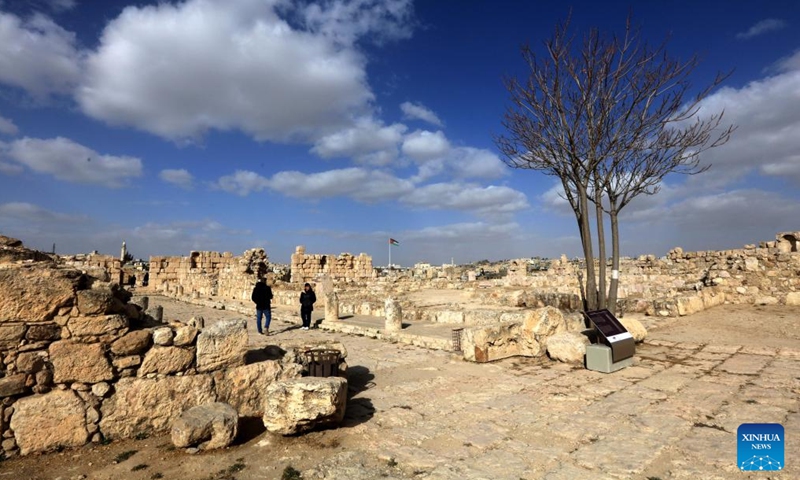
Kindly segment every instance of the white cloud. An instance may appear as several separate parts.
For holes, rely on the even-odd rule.
[[[366,118],[358,121],[356,125],[322,137],[311,150],[322,158],[349,157],[359,163],[367,165],[386,166],[398,157],[398,146],[407,127],[401,124],[386,126],[370,118]]]
[[[81,55],[77,48],[75,34],[65,30],[43,15],[37,14],[24,21],[13,14],[0,12],[0,82],[9,85],[23,89],[38,99],[42,99],[51,94],[70,94],[81,76]]]
[[[25,170],[20,165],[8,163],[0,161],[0,173],[8,175],[13,175],[18,174],[23,172]]]
[[[221,177],[214,186],[227,192],[236,194],[241,196],[245,196],[252,192],[260,191],[266,188],[269,184],[269,180],[262,176],[254,172],[250,171],[237,170],[234,174]]]
[[[402,146],[402,153],[419,162],[423,162],[444,157],[450,150],[450,145],[442,131],[438,131],[434,132],[422,130],[417,130],[407,135],[404,140]]]
[[[170,139],[193,140],[210,130],[241,130],[260,140],[282,141],[315,138],[352,124],[352,119],[371,112],[374,96],[367,83],[364,57],[351,42],[361,35],[388,34],[393,30],[386,25],[406,25],[409,2],[329,1],[320,6],[309,6],[299,14],[312,31],[298,30],[280,17],[275,9],[288,16],[293,13],[291,4],[277,0],[270,2],[256,1],[190,0],[179,4],[164,3],[143,7],[128,7],[105,28],[98,49],[89,55],[86,80],[78,89],[77,100],[88,115],[114,124],[129,125]]]
[[[736,34],[736,38],[741,39],[748,39],[770,32],[780,30],[786,27],[787,24],[784,20],[771,18],[759,21],[748,29],[747,31],[740,32]]]
[[[61,12],[75,8],[77,5],[77,0],[46,0],[51,9],[57,12]]]
[[[87,220],[87,217],[80,215],[72,215],[50,211],[39,206],[25,202],[9,202],[0,204],[0,219],[10,222],[16,220],[20,220],[26,223],[30,222],[35,223],[61,223],[72,224],[75,222],[83,222]]]
[[[113,188],[123,186],[128,179],[141,176],[142,172],[142,163],[140,159],[126,156],[101,155],[94,151],[69,139],[61,137],[43,140],[25,137],[9,144],[8,155],[11,159],[37,172],[50,174],[60,180],[79,183],[100,185]]]
[[[270,188],[288,196],[313,199],[340,196],[347,196],[363,202],[371,202],[394,199],[412,190],[414,186],[408,181],[397,178],[385,172],[373,171],[361,168],[348,168],[309,174],[293,171],[280,172],[274,175],[269,181]]]
[[[19,132],[18,127],[9,119],[0,116],[0,134],[15,135]]]
[[[462,210],[485,216],[492,215],[516,213],[529,207],[526,196],[521,192],[505,186],[493,186],[483,187],[471,184],[451,183],[438,183],[420,187],[402,198],[402,202],[415,207],[421,208]]]
[[[782,58],[772,67],[769,69],[784,73],[797,70],[800,70],[800,50],[796,50],[793,54],[786,57]]]
[[[185,169],[164,169],[159,174],[159,178],[163,181],[173,184],[185,189],[191,189],[193,186],[193,175]]]
[[[420,103],[403,102],[400,106],[405,118],[410,119],[419,119],[437,126],[442,127],[443,123],[435,113]]]

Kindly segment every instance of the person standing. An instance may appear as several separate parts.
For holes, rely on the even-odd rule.
[[[316,301],[316,297],[314,292],[309,283],[305,283],[304,290],[300,295],[302,327],[303,330],[309,330],[311,319],[311,313],[313,310],[313,305]]]
[[[266,280],[260,277],[252,292],[251,297],[252,301],[256,304],[256,325],[259,334],[269,335],[269,328],[271,321],[271,300],[273,296],[271,288],[266,284]],[[264,329],[262,330],[261,320],[263,315],[264,319]]]

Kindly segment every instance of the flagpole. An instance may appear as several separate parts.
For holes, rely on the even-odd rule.
[[[390,239],[389,244],[389,263],[388,268],[390,271],[391,267],[391,258],[392,244]]]

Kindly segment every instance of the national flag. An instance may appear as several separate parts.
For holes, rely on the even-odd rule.
[[[389,239],[389,244],[395,246],[399,246],[399,242],[396,240],[392,238]]]

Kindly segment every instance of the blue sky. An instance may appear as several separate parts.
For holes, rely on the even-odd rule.
[[[577,36],[590,27],[620,33],[631,5],[623,2],[576,2],[341,0],[294,2],[286,0],[192,0],[179,2],[48,0],[0,1],[0,232],[47,251],[55,242],[58,253],[100,252],[116,254],[123,239],[135,256],[186,255],[192,249],[240,252],[255,246],[264,247],[273,261],[287,262],[296,244],[318,253],[368,252],[376,265],[387,263],[389,236],[401,242],[391,253],[394,263],[468,261],[580,253],[574,218],[559,196],[555,179],[536,172],[513,170],[503,164],[491,136],[503,133],[501,122],[508,99],[502,76],[527,74],[518,49],[526,41],[538,47],[572,8],[572,27]],[[800,229],[797,212],[800,180],[800,10],[796,2],[671,2],[635,2],[632,12],[644,38],[656,44],[669,35],[669,53],[684,60],[696,52],[704,60],[693,76],[696,86],[709,82],[718,71],[734,71],[725,84],[704,102],[702,113],[725,109],[725,119],[739,126],[729,144],[704,154],[712,169],[699,176],[666,178],[660,194],[633,202],[622,217],[622,254],[663,253],[676,245],[691,250],[732,248],[772,238],[777,231]]]

